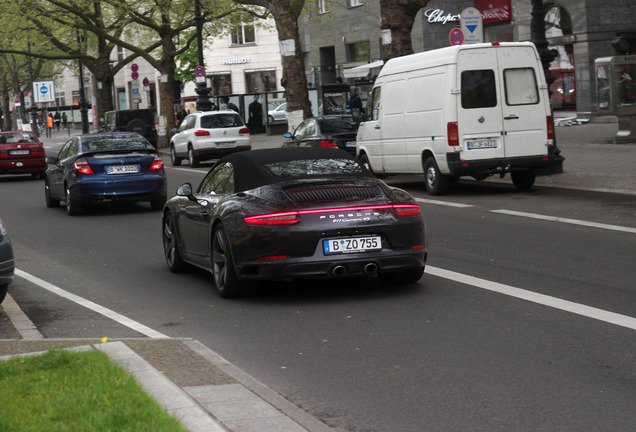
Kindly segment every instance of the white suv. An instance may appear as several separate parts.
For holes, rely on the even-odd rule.
[[[216,111],[196,112],[189,115],[183,120],[178,128],[173,129],[174,134],[171,139],[170,148],[172,165],[177,166],[181,164],[181,160],[187,158],[191,167],[197,167],[201,161],[217,159],[226,154],[239,151],[251,150],[250,132],[239,115],[234,111],[226,110],[224,111]]]

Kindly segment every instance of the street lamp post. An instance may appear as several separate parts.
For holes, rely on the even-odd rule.
[[[197,86],[195,90],[198,95],[196,103],[197,109],[199,111],[211,111],[212,105],[209,97],[211,90],[206,84],[205,76],[200,79],[197,76]],[[198,59],[199,66],[204,67],[203,44],[202,36],[203,18],[201,15],[200,0],[195,0],[195,16],[197,37]]]
[[[37,124],[37,115],[35,107],[35,98],[33,86],[33,72],[31,54],[31,47],[30,36],[27,31],[27,43],[29,56],[28,57],[28,62],[31,90],[30,88],[31,110],[31,129],[35,135],[39,137],[39,132]]]
[[[89,134],[88,113],[88,104],[85,96],[84,81],[83,66],[80,58],[78,59],[79,75],[79,91],[80,101],[79,101],[82,126],[82,134]],[[78,43],[80,46],[80,54],[81,52],[81,37],[78,31],[77,36]]]

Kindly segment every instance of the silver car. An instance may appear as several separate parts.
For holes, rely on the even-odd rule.
[[[11,243],[5,227],[1,219],[0,220],[0,303],[2,303],[7,293],[9,283],[13,280],[14,272],[14,257]]]
[[[170,149],[172,165],[179,166],[184,158],[188,160],[191,167],[197,167],[201,161],[217,159],[226,154],[251,149],[251,141],[249,128],[245,124],[239,114],[230,110],[216,111],[195,112],[185,117],[178,128],[173,129],[174,134],[170,143]]]
[[[287,122],[286,107],[287,103],[282,103],[274,109],[268,111],[268,123],[281,122]]]

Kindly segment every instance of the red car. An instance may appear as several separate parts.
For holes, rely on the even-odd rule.
[[[43,178],[47,167],[45,160],[45,151],[43,146],[39,139],[33,132],[25,131],[8,131],[6,132],[0,132],[0,174],[30,174],[34,177]]]

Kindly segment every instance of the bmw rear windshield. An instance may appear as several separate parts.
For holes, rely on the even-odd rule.
[[[311,176],[322,176],[361,175],[365,173],[362,168],[355,160],[334,158],[332,159],[307,159],[284,161],[269,163],[263,166],[268,172],[277,177],[294,178],[299,178]]]

